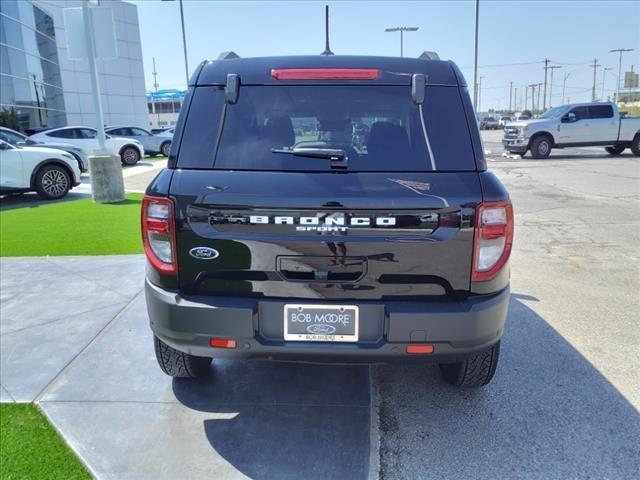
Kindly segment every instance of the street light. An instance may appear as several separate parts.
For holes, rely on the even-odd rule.
[[[403,57],[403,34],[405,31],[408,32],[412,32],[416,31],[420,28],[418,27],[409,27],[403,26],[401,27],[397,27],[387,28],[386,27],[385,32],[400,32],[400,49],[401,57]]]
[[[630,49],[621,48],[617,49],[614,49],[609,51],[609,53],[614,53],[618,52],[619,54],[619,68],[617,84],[616,89],[616,100],[614,101],[618,102],[619,100],[619,94],[621,79],[621,73],[622,55],[623,53],[632,51],[635,49]]]
[[[189,71],[187,55],[187,49],[185,29],[183,9],[183,1],[179,0],[180,14],[182,33],[183,44],[184,58],[185,68],[186,80],[187,88],[189,83]],[[176,1],[174,0],[161,0],[164,1]]]

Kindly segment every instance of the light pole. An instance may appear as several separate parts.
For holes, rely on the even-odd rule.
[[[551,70],[550,78],[549,91],[549,107],[553,106],[552,105],[552,96],[553,82],[553,78],[554,70],[560,68],[562,68],[562,66],[551,66],[547,67]]]
[[[480,111],[481,107],[481,86],[482,80],[484,77],[485,76],[481,76],[479,77],[478,90],[478,111]]]
[[[622,53],[633,51],[635,49],[630,49],[621,48],[617,49],[614,49],[609,51],[609,53],[613,53],[618,52],[619,54],[619,69],[617,82],[616,89],[616,97],[615,101],[618,102],[620,88],[621,78]]]
[[[180,14],[182,34],[183,45],[184,59],[186,79],[186,83],[188,87],[189,81],[189,71],[187,53],[187,49],[185,29],[183,9],[183,0],[178,0],[179,2]],[[164,1],[176,1],[174,0],[161,0]]]
[[[474,58],[474,104],[473,102],[474,109],[477,113],[477,98],[478,100],[477,89],[478,84],[477,81],[478,59],[478,42],[479,20],[479,0],[476,0],[475,17],[475,35]]]
[[[600,100],[603,101],[604,101],[605,82],[605,76],[606,72],[612,70],[612,68],[610,67],[605,67],[603,68],[602,87],[601,97]]]
[[[157,80],[157,73],[156,68],[155,57],[153,57],[153,70],[152,74],[154,78],[154,85],[153,83],[154,91],[153,102],[152,102],[154,113],[156,113],[157,117],[157,127],[161,126],[160,125],[160,114],[157,109],[157,95],[159,83],[158,85]]]
[[[385,32],[400,32],[400,56],[403,57],[403,33],[406,32],[412,32],[416,31],[420,28],[418,27],[409,27],[403,26],[401,27],[397,27],[387,28],[386,27]]]

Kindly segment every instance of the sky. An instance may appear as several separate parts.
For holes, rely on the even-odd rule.
[[[271,2],[184,0],[186,39],[190,73],[203,59],[215,59],[221,52],[231,50],[243,57],[307,54],[320,54],[324,49],[324,4],[330,5],[330,29],[331,49],[336,54],[400,56],[399,33],[385,33],[385,27],[414,26],[420,30],[404,34],[404,56],[416,57],[426,50],[436,51],[442,59],[451,59],[461,67],[469,85],[473,85],[475,1],[399,1]],[[513,82],[513,97],[520,108],[524,102],[526,85],[544,82],[544,58],[560,68],[554,70],[553,87],[549,86],[552,105],[591,100],[593,80],[593,60],[598,59],[596,74],[596,96],[607,98],[615,91],[618,72],[618,54],[608,52],[613,48],[632,48],[636,51],[623,54],[623,70],[640,70],[640,1],[500,1],[480,0],[478,76],[482,76],[481,85],[480,111],[509,108],[510,82]],[[130,0],[138,9],[147,89],[153,89],[153,60],[155,56],[159,88],[186,88],[186,80],[178,1]]]

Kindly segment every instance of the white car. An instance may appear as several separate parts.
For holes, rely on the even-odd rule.
[[[83,149],[90,155],[100,148],[97,136],[97,131],[93,128],[80,126],[76,127],[70,127],[54,128],[39,132],[29,137],[36,142],[56,140],[75,145]],[[130,165],[134,165],[143,157],[145,153],[143,145],[139,141],[129,138],[113,137],[107,134],[106,143],[106,148],[111,155],[119,155],[123,164]]]
[[[81,173],[76,160],[71,154],[57,149],[29,146],[14,146],[0,139],[0,194],[4,195],[8,194],[35,191],[43,198],[52,200],[64,197],[72,187],[79,184]]]

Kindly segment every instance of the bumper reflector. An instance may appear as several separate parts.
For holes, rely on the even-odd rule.
[[[407,345],[406,350],[406,354],[419,354],[423,355],[432,354],[434,350],[434,346],[429,344],[415,344],[411,345]]]
[[[210,342],[211,347],[224,348],[236,348],[236,340],[217,338],[212,338]]]

